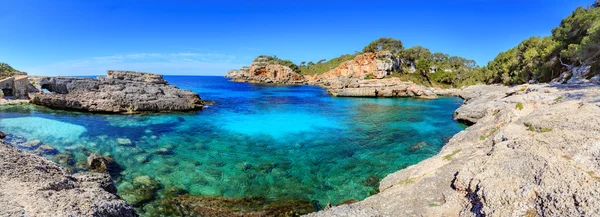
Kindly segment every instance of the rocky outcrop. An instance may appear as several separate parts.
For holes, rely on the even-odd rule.
[[[232,78],[233,81],[240,82],[265,83],[268,84],[305,84],[306,80],[303,76],[293,71],[290,67],[274,63],[267,62],[260,58],[257,58],[249,67],[245,67],[239,70],[230,70],[225,77]]]
[[[466,99],[465,104],[456,111],[456,118],[471,122],[472,126],[454,136],[437,155],[412,166],[389,175],[380,182],[379,193],[360,202],[334,207],[308,216],[593,216],[600,212],[600,165],[597,160],[600,156],[600,86],[563,86],[531,85],[514,87],[494,86],[473,86],[462,90],[446,91],[447,94],[458,95]]]
[[[124,71],[113,71],[109,70],[106,77],[101,77],[97,79],[87,78],[59,77],[48,77],[36,78],[35,83],[40,89],[44,89],[52,93],[30,93],[32,103],[58,109],[79,110],[95,112],[122,113],[150,112],[181,111],[197,110],[202,108],[203,102],[197,93],[180,89],[174,86],[168,85],[161,75]]]
[[[573,66],[567,65],[568,70],[562,73],[559,77],[552,80],[552,84],[556,85],[559,84],[575,84],[594,83],[599,84],[599,77],[597,76],[592,77],[593,75],[592,71],[592,67],[588,65],[577,66]]]
[[[133,207],[115,195],[116,189],[109,175],[97,173],[84,173],[71,175],[67,170],[42,157],[20,151],[0,141],[0,216],[137,216]]]
[[[113,79],[130,81],[141,82],[159,84],[167,84],[162,75],[150,73],[137,72],[133,71],[108,70],[106,78],[109,79]]]
[[[434,89],[418,85],[411,82],[404,82],[397,78],[392,78],[390,79],[378,79],[362,80],[352,83],[344,88],[334,88],[328,89],[328,93],[333,96],[352,97],[412,97],[426,99],[436,99],[437,95]]]
[[[390,52],[384,51],[385,52],[373,53],[367,53],[356,56],[355,58],[342,63],[337,67],[323,74],[312,77],[309,77],[308,83],[323,86],[329,88],[344,88],[352,83],[369,78],[381,79],[392,73],[392,72],[400,70],[400,65],[401,63],[399,59],[394,58]]]
[[[325,73],[320,75],[301,75],[295,72],[289,67],[267,61],[267,59],[259,57],[252,63],[250,67],[244,67],[238,70],[230,70],[225,77],[232,78],[232,81],[239,82],[265,83],[284,84],[308,84],[321,86],[328,89],[328,93],[333,96],[356,97],[412,97],[428,99],[433,99],[437,98],[437,94],[430,88],[409,82],[404,82],[397,78],[386,79],[386,77],[396,71],[401,71],[403,64],[413,67],[414,63],[394,57],[390,52],[386,51],[375,53],[366,53],[358,55],[354,58],[345,62]]]

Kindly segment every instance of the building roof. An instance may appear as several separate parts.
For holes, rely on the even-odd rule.
[[[25,75],[18,75],[20,76],[15,76],[15,80],[19,80],[26,79],[29,77]]]
[[[0,80],[0,82],[3,82],[8,81],[14,79],[13,77],[10,77]]]

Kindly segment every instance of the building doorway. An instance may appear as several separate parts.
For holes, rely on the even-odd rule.
[[[13,96],[13,92],[12,88],[5,88],[3,89],[2,90],[3,94],[5,97],[9,96],[7,97]]]

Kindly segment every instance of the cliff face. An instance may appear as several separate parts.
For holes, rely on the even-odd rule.
[[[239,70],[230,70],[225,77],[232,78],[233,81],[242,82],[286,84],[305,84],[316,85],[328,88],[328,93],[334,96],[365,97],[414,97],[430,99],[438,98],[432,89],[409,82],[404,82],[398,79],[385,79],[385,77],[396,71],[401,71],[401,64],[415,65],[395,57],[389,52],[385,51],[376,53],[367,53],[359,55],[352,59],[344,62],[326,73],[314,76],[310,75],[300,75],[287,66],[266,62],[260,58],[253,62],[250,67],[245,67]]]
[[[84,111],[118,113],[152,112],[167,111],[178,111],[197,110],[202,108],[203,102],[197,93],[180,89],[174,86],[168,85],[161,75],[123,71],[108,71],[107,77],[97,79],[85,78],[57,77],[46,77],[36,78],[35,83],[41,89],[49,90],[52,93],[30,93],[32,103],[58,109],[82,110]]]
[[[355,82],[369,78],[381,79],[389,75],[395,70],[400,70],[400,60],[393,58],[392,54],[388,52],[380,52],[378,53],[366,53],[357,56],[353,59],[342,63],[337,67],[323,74],[315,76],[308,77],[309,83],[324,86],[330,88],[343,88],[353,82]]]
[[[226,77],[232,78],[233,81],[242,82],[265,83],[280,84],[305,84],[306,80],[303,76],[295,72],[289,67],[274,63],[263,62],[259,60],[252,63],[250,67],[245,67],[239,70],[231,70],[227,73]]]
[[[470,127],[454,136],[444,147],[439,154],[417,164],[389,175],[380,182],[379,193],[355,204],[337,206],[309,216],[590,216],[600,212],[600,166],[597,159],[600,155],[600,101],[600,87],[592,85],[550,87],[546,85],[536,85],[511,87],[478,85],[459,90],[445,90],[438,93],[464,97],[465,103],[455,113],[455,119],[473,123]]]
[[[343,88],[334,88],[328,89],[328,93],[333,96],[356,97],[411,97],[425,99],[434,99],[438,98],[435,89],[414,84],[415,83],[402,81],[398,78],[390,78],[388,79],[378,79],[360,80],[352,83]]]
[[[133,207],[129,205],[116,195],[116,188],[108,174],[94,173],[83,173],[71,175],[67,170],[42,157],[20,151],[0,141],[0,216],[137,216]]]

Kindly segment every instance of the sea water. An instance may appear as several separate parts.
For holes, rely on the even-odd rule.
[[[307,199],[323,205],[329,202],[335,204],[352,199],[361,200],[377,191],[377,181],[389,174],[437,154],[446,141],[465,127],[452,119],[453,112],[461,105],[462,99],[442,97],[436,100],[425,100],[409,98],[341,98],[328,96],[323,88],[311,86],[279,86],[229,82],[227,78],[199,76],[165,76],[170,84],[199,93],[203,99],[216,102],[199,112],[137,115],[106,115],[52,110],[32,105],[6,106],[0,108],[0,130],[23,140],[40,140],[64,153],[71,151],[80,162],[85,160],[87,153],[92,152],[112,157],[123,169],[113,176],[118,186],[131,181],[136,176],[146,175],[156,179],[166,189],[173,187],[183,189],[194,195],[235,197],[256,196],[271,199]]]

